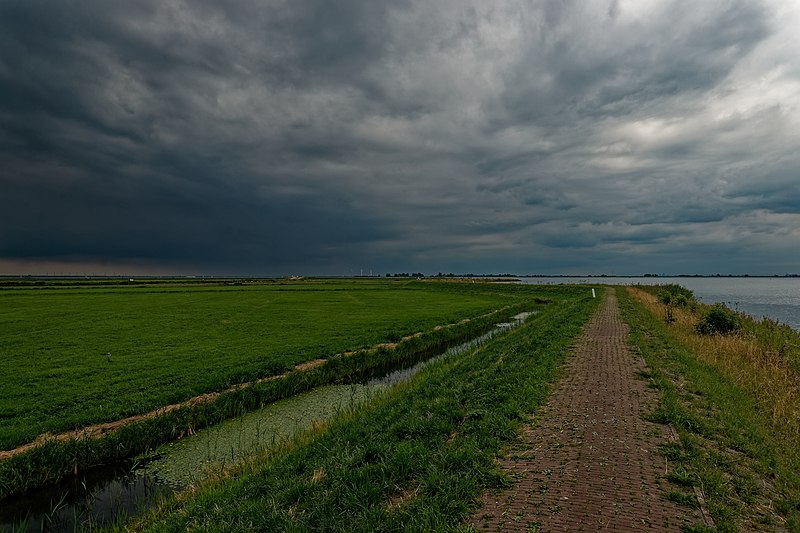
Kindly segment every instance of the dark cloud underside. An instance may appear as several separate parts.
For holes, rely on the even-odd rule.
[[[0,265],[10,273],[14,265],[103,263],[163,265],[166,270],[220,274],[351,273],[367,267],[382,270],[628,273],[748,271],[766,273],[800,271],[799,133],[800,61],[797,56],[800,15],[792,3],[739,1],[703,4],[684,2],[439,2],[275,2],[5,2],[0,7]]]

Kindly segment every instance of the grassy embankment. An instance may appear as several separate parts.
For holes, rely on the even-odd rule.
[[[218,473],[202,485],[158,508],[133,528],[150,531],[221,530],[305,531],[312,530],[351,531],[379,531],[398,530],[435,531],[458,528],[470,513],[472,503],[485,488],[506,486],[509,482],[492,461],[500,449],[516,439],[523,420],[543,402],[566,354],[596,304],[586,287],[562,287],[549,289],[559,302],[548,305],[522,327],[463,354],[432,364],[410,381],[365,406],[361,406],[285,448],[257,456],[235,470]]]
[[[783,528],[800,532],[800,334],[775,322],[738,316],[739,329],[729,334],[700,335],[695,326],[710,307],[691,301],[668,306],[658,301],[656,289],[618,289],[624,318],[631,326],[631,343],[641,352],[651,369],[653,382],[662,392],[662,400],[653,417],[656,421],[671,423],[678,431],[682,446],[667,446],[663,451],[671,466],[670,479],[686,489],[672,492],[674,500],[692,500],[691,486],[699,487],[718,531],[772,531]]]
[[[487,330],[497,321],[532,306],[532,298],[556,291],[515,285],[394,282],[381,280],[316,281],[288,284],[258,284],[252,285],[153,283],[125,286],[67,284],[41,287],[3,288],[0,292],[0,352],[4,362],[0,371],[0,450],[28,441],[45,431],[56,432],[142,413],[210,391],[218,391],[238,383],[283,373],[300,363],[322,357],[329,362],[309,372],[295,373],[284,379],[265,382],[221,395],[214,402],[180,408],[160,417],[128,425],[98,440],[50,441],[30,451],[0,462],[0,498],[63,477],[75,469],[138,454],[185,432],[228,418],[259,406],[391,361],[401,360]],[[367,350],[363,349],[419,332],[426,334],[403,341],[394,349]],[[348,358],[336,354],[354,350]],[[501,314],[486,314],[503,307]],[[437,330],[443,323],[456,325]]]

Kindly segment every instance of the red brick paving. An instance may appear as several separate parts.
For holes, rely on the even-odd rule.
[[[640,357],[633,356],[627,345],[628,326],[621,320],[614,291],[608,290],[597,312],[588,323],[567,364],[564,378],[556,386],[548,403],[524,429],[524,441],[500,461],[515,485],[505,492],[484,494],[481,508],[472,516],[471,523],[478,531],[681,531],[681,525],[701,523],[699,511],[666,500],[671,485],[665,478],[666,460],[658,454],[658,445],[669,441],[669,427],[643,421],[642,415],[656,407],[657,396],[636,373],[645,369]]]

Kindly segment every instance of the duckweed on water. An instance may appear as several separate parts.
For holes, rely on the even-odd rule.
[[[370,380],[366,384],[335,385],[326,386],[269,405],[262,409],[202,430],[192,437],[162,446],[156,453],[157,459],[149,462],[141,469],[140,474],[152,476],[175,489],[180,490],[201,479],[210,468],[231,466],[257,451],[275,446],[312,427],[316,424],[332,419],[336,414],[374,397],[377,393],[406,379],[434,360],[461,353],[519,325],[533,313],[526,312],[513,316],[513,322],[498,324],[495,329],[468,342],[451,348],[439,356],[406,369],[393,372],[384,377]]]
[[[157,459],[148,462],[138,473],[156,478],[168,485],[179,490],[202,478],[209,468],[230,466],[259,450],[270,447],[290,439],[295,435],[333,417],[337,414],[371,398],[385,388],[354,384],[326,386],[271,404],[264,408],[235,419],[198,431],[194,436],[162,446],[156,453]]]

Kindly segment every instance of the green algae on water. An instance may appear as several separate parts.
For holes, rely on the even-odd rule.
[[[338,414],[373,397],[381,388],[354,384],[325,386],[269,405],[259,410],[199,431],[193,436],[164,445],[156,451],[156,459],[148,462],[141,469],[142,474],[153,476],[176,489],[180,490],[203,478],[206,471],[211,468],[231,466],[256,452],[282,443],[324,421],[330,420]]]

